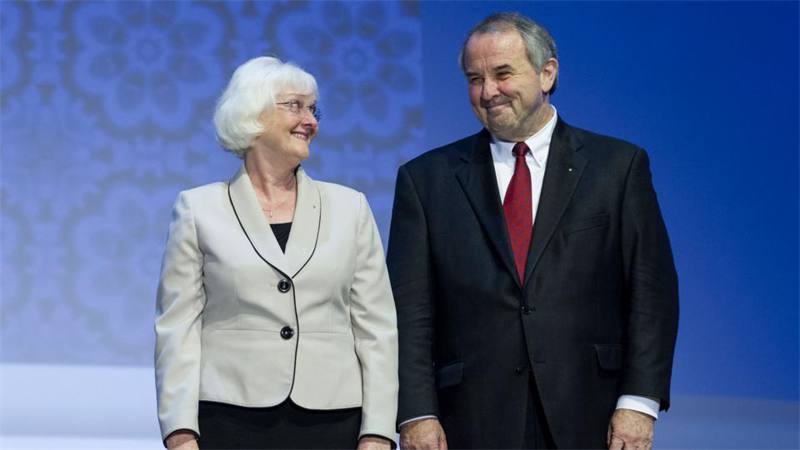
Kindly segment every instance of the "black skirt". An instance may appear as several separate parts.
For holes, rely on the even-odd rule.
[[[329,410],[310,410],[302,408],[288,400],[276,406],[264,408],[253,408],[206,401],[199,402],[198,418],[200,435],[199,449],[356,449],[361,421],[361,408]]]

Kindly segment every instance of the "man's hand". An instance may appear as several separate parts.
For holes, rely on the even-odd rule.
[[[190,431],[179,430],[170,434],[166,440],[166,445],[168,450],[199,450],[199,449],[195,434]]]
[[[365,436],[360,439],[358,443],[357,450],[391,450],[391,441],[385,438],[377,436]]]
[[[402,425],[400,431],[400,447],[404,450],[447,450],[448,448],[444,431],[437,418],[428,418],[415,421]]]
[[[607,437],[607,444],[610,450],[652,450],[654,431],[654,418],[647,414],[636,411],[625,409],[617,409],[612,416],[609,426]]]

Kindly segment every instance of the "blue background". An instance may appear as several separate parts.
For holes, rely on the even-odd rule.
[[[2,76],[0,83],[0,199],[2,207],[2,297],[0,305],[0,361],[9,381],[43,370],[85,370],[88,375],[118,368],[149,372],[152,366],[154,295],[171,206],[179,190],[232,176],[240,161],[217,146],[210,121],[214,103],[235,67],[253,56],[272,54],[298,63],[319,79],[323,119],[306,168],[316,178],[348,184],[366,193],[386,239],[397,165],[424,151],[478,131],[456,58],[468,28],[493,11],[516,10],[527,14],[550,29],[559,47],[559,88],[552,100],[567,123],[631,141],[649,150],[657,190],[672,242],[680,279],[681,319],[673,382],[674,408],[660,421],[659,432],[676,423],[669,446],[796,447],[798,408],[798,137],[798,3],[558,2],[513,3],[391,2],[1,2],[0,9]],[[37,395],[33,383],[12,386],[3,381],[3,415],[15,409],[14,399]],[[5,419],[1,435],[28,435],[32,430]],[[152,398],[151,378],[126,394]],[[726,427],[727,433],[708,434],[709,422]]]

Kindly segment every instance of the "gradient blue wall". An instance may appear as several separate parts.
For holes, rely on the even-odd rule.
[[[317,178],[351,185],[367,193],[383,236],[387,236],[396,166],[425,150],[478,131],[455,58],[467,30],[485,15],[500,10],[523,11],[549,28],[560,47],[560,86],[552,101],[570,124],[633,141],[650,152],[655,184],[672,240],[681,283],[681,321],[672,392],[684,399],[715,397],[787,402],[796,422],[798,383],[798,2],[646,3],[254,2],[1,2],[0,9],[2,76],[0,83],[0,200],[2,204],[2,294],[0,316],[0,363],[143,367],[152,365],[154,293],[172,203],[179,190],[231,176],[240,162],[216,146],[210,120],[215,101],[235,66],[255,55],[273,54],[298,63],[318,77],[324,119],[306,169]],[[690,406],[677,402],[667,416],[691,416]]]
[[[649,150],[654,180],[673,245],[680,280],[681,318],[673,388],[676,393],[728,395],[794,399],[798,398],[798,120],[798,3],[626,3],[426,3],[422,11],[422,31],[435,30],[435,39],[423,39],[423,65],[426,149],[477,131],[480,126],[472,114],[456,56],[468,28],[493,11],[521,10],[550,29],[559,47],[560,72],[559,87],[552,100],[562,118],[573,125],[628,140]]]

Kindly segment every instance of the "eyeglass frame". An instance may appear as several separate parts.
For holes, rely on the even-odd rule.
[[[307,110],[315,119],[318,123],[321,119],[322,115],[320,110],[315,103],[307,106],[300,100],[293,99],[283,102],[275,102],[275,106],[284,106],[286,110],[295,115],[300,116],[303,109]]]

